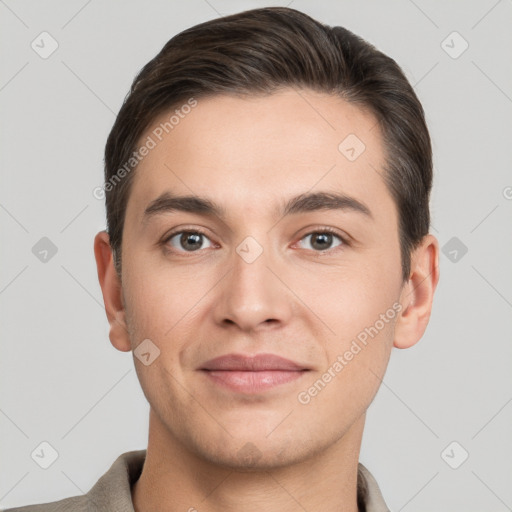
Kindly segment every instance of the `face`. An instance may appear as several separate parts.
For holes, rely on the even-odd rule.
[[[377,390],[388,361],[400,308],[402,285],[397,209],[383,181],[384,149],[375,118],[339,98],[312,92],[287,90],[264,97],[238,98],[224,95],[202,100],[173,127],[155,146],[137,167],[126,211],[122,250],[122,294],[131,349],[148,339],[151,354],[159,354],[150,365],[134,359],[141,385],[150,404],[160,437],[178,444],[201,458],[231,467],[274,467],[304,460],[335,445],[362,419]],[[142,141],[171,116],[167,112],[142,136]]]

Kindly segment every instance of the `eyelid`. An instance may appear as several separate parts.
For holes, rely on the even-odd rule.
[[[339,238],[342,243],[338,246],[320,251],[314,251],[307,249],[305,250],[320,254],[324,254],[335,250],[340,247],[351,246],[351,238],[348,234],[343,233],[336,229],[328,226],[319,226],[315,227],[309,227],[307,232],[306,232],[292,245],[294,246],[308,236],[321,233],[329,233]],[[196,251],[179,251],[174,248],[170,249],[168,245],[169,240],[179,234],[187,233],[196,233],[205,237],[215,246],[219,245],[211,239],[204,229],[197,227],[179,226],[164,235],[159,243],[165,247],[170,252],[185,254],[192,254],[200,252],[205,249],[200,249]]]
[[[318,226],[313,228],[309,227],[307,232],[302,235],[298,240],[298,241],[293,244],[294,246],[300,242],[305,238],[314,234],[319,234],[326,233],[331,234],[335,236],[340,239],[342,245],[327,249],[323,251],[311,251],[319,254],[325,254],[334,251],[339,248],[343,248],[345,246],[351,246],[351,237],[343,232],[331,227],[327,226]]]
[[[203,250],[191,251],[178,250],[175,248],[171,248],[168,244],[171,239],[180,234],[187,233],[199,234],[203,236],[209,240],[212,245],[219,245],[215,242],[214,242],[206,232],[206,231],[201,228],[195,227],[180,226],[166,233],[162,238],[158,244],[163,246],[166,250],[173,253],[186,254],[192,254],[197,253]]]

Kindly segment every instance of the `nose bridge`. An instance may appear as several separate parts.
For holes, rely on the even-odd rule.
[[[277,260],[271,249],[268,239],[261,236],[258,241],[255,237],[248,236],[236,247],[231,256],[231,270],[223,281],[222,295],[216,307],[216,320],[220,322],[237,324],[241,329],[248,330],[255,329],[261,324],[284,322],[289,318],[291,307],[290,298],[282,284],[271,269],[276,266]]]

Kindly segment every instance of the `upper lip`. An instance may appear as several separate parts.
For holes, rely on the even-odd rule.
[[[205,362],[199,369],[201,370],[220,371],[279,371],[296,371],[307,370],[309,369],[300,364],[285,358],[272,354],[259,354],[252,356],[233,353],[218,357]]]

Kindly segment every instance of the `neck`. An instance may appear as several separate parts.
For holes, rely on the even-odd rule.
[[[315,455],[298,463],[277,467],[251,469],[247,471],[216,465],[188,450],[169,433],[153,412],[151,411],[148,447],[142,474],[131,490],[135,512],[146,512],[154,510],[173,512],[236,512],[242,510],[246,512],[288,512],[321,510],[325,512],[357,512],[357,474],[359,453],[365,417],[360,418],[341,439]]]

